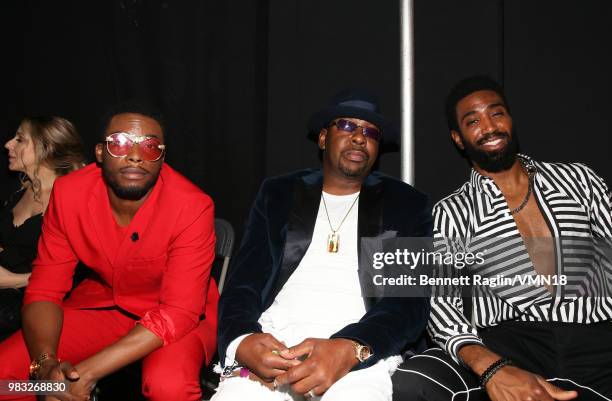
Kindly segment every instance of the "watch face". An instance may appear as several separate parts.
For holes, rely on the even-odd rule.
[[[369,358],[371,355],[371,353],[369,347],[363,346],[360,350],[360,358],[361,360],[365,360]]]
[[[369,347],[361,345],[362,344],[356,344],[356,348],[357,354],[356,352],[357,359],[361,362],[363,362],[371,356],[371,351]]]

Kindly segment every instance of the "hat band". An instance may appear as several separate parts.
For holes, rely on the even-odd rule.
[[[359,108],[368,110],[374,112],[376,111],[376,106],[370,102],[358,100],[351,100],[347,101],[341,102],[338,104],[341,106],[346,106]]]

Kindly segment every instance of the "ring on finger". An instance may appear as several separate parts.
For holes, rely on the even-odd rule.
[[[307,394],[309,398],[311,398],[315,397],[314,391],[312,389],[310,390],[309,390]]]
[[[281,352],[275,349],[274,349],[270,351],[275,355],[279,355],[280,353]]]

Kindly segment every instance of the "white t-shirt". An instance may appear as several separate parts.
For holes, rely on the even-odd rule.
[[[311,243],[299,265],[279,292],[270,307],[264,311],[258,321],[262,326],[263,332],[269,333],[288,346],[296,345],[308,337],[327,338],[347,325],[359,321],[366,312],[362,296],[358,273],[358,200],[351,206],[359,194],[337,196],[323,192],[331,224],[339,236],[339,245],[337,254],[328,252],[328,236],[332,233],[322,198],[320,203]],[[234,363],[235,353],[240,343],[248,334],[233,339],[226,351],[226,366]],[[345,215],[345,221],[339,226]]]

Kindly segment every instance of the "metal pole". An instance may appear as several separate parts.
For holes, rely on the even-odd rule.
[[[413,46],[413,0],[400,0],[400,24],[401,40],[400,44],[401,58],[401,153],[401,177],[403,181],[414,185],[414,103],[413,99],[414,91]]]

